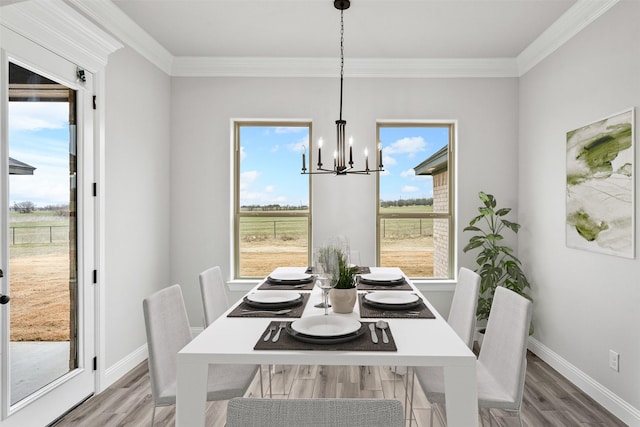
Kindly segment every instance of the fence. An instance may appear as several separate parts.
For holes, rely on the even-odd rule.
[[[38,243],[42,244],[63,243],[68,241],[69,237],[68,233],[69,229],[69,225],[50,225],[46,226],[9,226],[9,236],[11,245],[28,244],[33,244]]]
[[[409,219],[405,218],[401,219],[394,219],[382,218],[380,225],[381,238],[387,238],[396,239],[427,236],[433,236],[433,219],[429,218],[417,218]]]

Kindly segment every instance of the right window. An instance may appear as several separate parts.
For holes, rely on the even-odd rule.
[[[385,172],[379,173],[378,186],[377,225],[378,231],[377,248],[378,266],[399,266],[408,277],[416,278],[453,279],[453,211],[454,143],[455,130],[453,123],[389,123],[377,123],[377,137],[380,145]]]

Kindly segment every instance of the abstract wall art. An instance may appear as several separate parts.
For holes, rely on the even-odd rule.
[[[635,203],[634,190],[634,110],[630,109],[566,133],[566,243],[568,247],[630,258],[635,257],[634,218]]]

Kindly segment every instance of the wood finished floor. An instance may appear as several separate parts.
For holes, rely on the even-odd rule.
[[[590,426],[613,427],[626,425],[619,420],[565,379],[535,355],[529,353],[522,414],[523,424],[528,427],[548,426],[569,427],[574,426],[585,427]],[[274,373],[272,381],[273,397],[282,398],[342,397],[395,398],[404,403],[405,398],[400,376],[393,373],[389,367],[286,366],[283,372]],[[54,425],[58,427],[77,426],[87,427],[136,426],[149,426],[151,421],[152,405],[147,365],[145,361],[102,393],[90,399],[75,409]],[[414,426],[428,426],[431,406],[416,385],[414,405],[415,417]],[[227,401],[207,403],[206,426],[224,427]],[[494,426],[518,426],[518,419],[511,413],[498,410],[481,410],[484,425],[489,425],[488,417],[493,416]],[[175,422],[175,406],[157,408],[155,426],[173,426]],[[246,396],[260,396],[259,376],[256,377]],[[263,370],[264,386],[268,385],[266,365]],[[434,426],[441,427],[438,418],[434,416]]]

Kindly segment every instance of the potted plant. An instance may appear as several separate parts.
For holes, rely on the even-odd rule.
[[[355,278],[357,267],[350,266],[344,250],[336,248],[339,268],[339,278],[337,284],[330,292],[330,299],[333,311],[337,313],[349,313],[353,311],[357,297],[356,283]]]
[[[521,262],[514,254],[512,248],[503,243],[503,231],[509,230],[517,234],[521,226],[517,223],[509,221],[504,217],[510,213],[511,208],[497,208],[497,203],[494,195],[479,192],[478,196],[483,204],[478,208],[479,214],[473,218],[464,230],[475,233],[463,249],[464,253],[477,249],[481,249],[476,255],[476,262],[479,267],[475,270],[481,277],[481,282],[476,315],[478,321],[485,321],[489,316],[495,289],[499,286],[503,286],[531,300],[531,298],[526,292],[530,285],[521,267]],[[533,333],[533,325],[530,325],[530,334]]]

